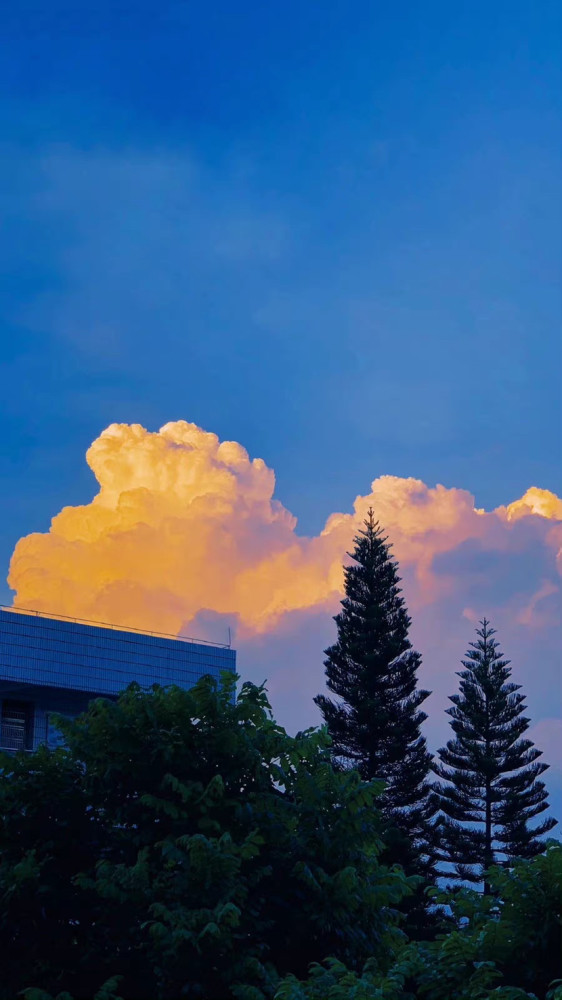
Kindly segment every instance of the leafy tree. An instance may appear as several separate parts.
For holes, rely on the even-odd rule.
[[[455,865],[452,877],[472,882],[481,882],[483,871],[499,860],[511,865],[514,858],[530,858],[545,850],[540,837],[553,828],[557,821],[550,817],[532,829],[528,823],[548,808],[548,792],[539,777],[549,766],[536,760],[543,754],[530,740],[521,738],[529,726],[529,720],[523,716],[524,696],[518,693],[521,686],[510,682],[509,661],[503,659],[490,624],[485,618],[477,630],[478,640],[462,662],[465,670],[460,673],[460,694],[450,697],[454,707],[447,709],[455,736],[439,752],[439,761],[434,764],[434,770],[446,783],[439,786],[440,803],[443,814],[441,825],[441,860]],[[484,882],[484,892],[489,893],[489,882]]]
[[[337,773],[331,765],[325,733],[310,730],[292,739],[273,721],[264,690],[246,683],[234,702],[234,677],[225,674],[221,686],[207,676],[191,690],[130,687],[116,702],[99,699],[77,721],[59,720],[68,748],[2,757],[0,779],[0,934],[3,946],[0,998],[10,1000],[26,987],[37,1000],[43,989],[65,997],[135,1000],[175,1000],[180,996],[205,1000],[262,1000],[273,995],[280,973],[304,975],[310,962],[332,954],[354,968],[372,954],[384,965],[401,935],[396,926],[396,906],[409,888],[402,872],[379,866],[377,785],[363,781],[357,773]]]
[[[551,840],[544,856],[516,862],[511,871],[496,867],[490,869],[489,879],[497,899],[462,887],[453,892],[433,890],[435,901],[449,908],[450,915],[444,918],[442,931],[433,942],[405,942],[384,972],[376,962],[368,961],[361,972],[353,971],[336,958],[312,966],[305,982],[290,974],[279,986],[274,1000],[446,1000],[562,1000],[562,844]]]
[[[421,660],[408,639],[410,621],[398,584],[400,579],[386,539],[370,508],[362,530],[356,535],[354,552],[348,553],[354,564],[345,567],[345,595],[340,613],[336,616],[337,642],[326,651],[327,688],[339,698],[336,702],[323,694],[316,697],[333,743],[333,754],[340,765],[356,768],[364,779],[383,779],[386,787],[380,801],[385,823],[386,859],[402,864],[408,874],[419,874],[431,880],[434,860],[431,820],[436,808],[430,780],[431,757],[419,728],[428,716],[419,708],[430,692],[417,689],[417,673]],[[418,909],[424,899],[418,895]]]
[[[562,844],[554,839],[547,842],[545,853],[530,859],[515,861],[511,869],[493,865],[488,874],[492,895],[498,899],[500,920],[487,925],[486,946],[488,958],[494,957],[508,984],[520,986],[542,997],[554,981],[558,983],[560,1000],[562,995]]]

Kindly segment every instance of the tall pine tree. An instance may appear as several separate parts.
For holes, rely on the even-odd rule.
[[[381,802],[388,851],[383,860],[403,864],[407,874],[421,874],[431,880],[434,860],[433,856],[431,818],[436,808],[430,780],[431,758],[419,729],[428,716],[419,708],[430,692],[417,689],[417,672],[422,658],[412,647],[407,635],[411,623],[398,585],[400,578],[382,530],[371,508],[363,526],[354,540],[353,564],[345,568],[345,597],[342,601],[342,610],[335,618],[338,636],[336,643],[325,651],[327,688],[339,698],[336,702],[323,694],[316,697],[333,743],[333,755],[341,765],[357,769],[365,779],[383,779],[386,785]]]
[[[440,751],[432,769],[444,782],[438,789],[442,814],[440,822],[440,859],[456,866],[451,877],[475,883],[482,881],[484,870],[494,863],[509,865],[513,858],[531,859],[546,848],[540,838],[558,822],[550,817],[532,830],[528,823],[548,808],[548,793],[539,777],[549,766],[536,761],[542,754],[530,740],[521,738],[529,726],[529,720],[522,715],[525,707],[520,685],[510,682],[509,660],[503,660],[488,619],[483,619],[477,632],[478,641],[470,644],[460,677],[460,693],[449,697],[454,707],[447,709],[455,736]],[[484,892],[489,893],[489,885],[484,882]]]

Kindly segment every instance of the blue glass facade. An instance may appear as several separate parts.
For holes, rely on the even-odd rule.
[[[57,744],[59,736],[49,717],[53,712],[73,717],[84,710],[91,699],[97,697],[115,697],[134,680],[146,688],[155,683],[190,688],[202,675],[211,674],[217,678],[222,670],[235,670],[235,651],[227,647],[182,639],[142,633],[18,612],[3,610],[0,614],[0,706],[1,713],[0,748],[34,750],[41,743]]]

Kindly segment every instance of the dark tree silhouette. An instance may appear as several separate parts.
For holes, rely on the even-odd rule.
[[[521,738],[529,726],[529,720],[522,715],[525,707],[520,685],[510,682],[509,660],[504,660],[487,619],[483,619],[477,632],[478,638],[462,663],[466,670],[460,672],[460,693],[450,697],[454,707],[447,709],[455,736],[440,751],[432,769],[444,782],[438,788],[442,816],[440,822],[440,859],[454,865],[453,878],[480,883],[485,870],[493,864],[502,863],[509,866],[515,858],[529,859],[544,851],[546,845],[539,839],[558,822],[550,817],[532,829],[528,823],[548,808],[548,793],[540,777],[550,765],[536,762],[542,754],[530,740]],[[484,882],[484,892],[489,894],[489,884]]]
[[[398,584],[400,579],[385,536],[371,509],[354,541],[353,564],[345,567],[345,597],[342,601],[342,610],[335,618],[338,636],[336,643],[326,651],[327,688],[340,700],[334,701],[322,694],[316,697],[333,743],[333,754],[340,767],[355,767],[365,779],[383,779],[387,785],[380,801],[385,824],[384,835],[388,849],[384,859],[402,864],[407,874],[421,874],[431,880],[434,862],[431,819],[437,807],[429,779],[432,760],[419,729],[428,716],[419,708],[430,692],[417,689],[417,673],[421,660],[408,639],[410,620]]]

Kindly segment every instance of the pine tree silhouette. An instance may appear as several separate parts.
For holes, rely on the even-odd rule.
[[[420,874],[431,880],[434,861],[431,818],[437,808],[430,780],[431,757],[419,728],[428,716],[419,708],[430,692],[417,689],[417,673],[421,660],[408,639],[410,620],[398,585],[400,578],[382,529],[370,508],[363,528],[354,539],[353,564],[345,567],[345,597],[342,601],[342,611],[336,616],[337,642],[325,651],[327,687],[340,700],[334,701],[324,694],[315,697],[333,742],[333,756],[340,766],[356,768],[365,779],[382,779],[387,783],[381,801],[388,850],[381,860],[403,864],[407,874]]]
[[[444,782],[437,787],[443,815],[440,820],[440,860],[455,865],[452,877],[475,883],[482,881],[484,870],[494,863],[510,864],[514,858],[531,858],[544,851],[545,845],[539,838],[558,823],[550,817],[532,830],[528,823],[548,808],[548,793],[540,777],[550,765],[536,762],[542,754],[530,740],[521,738],[529,726],[529,720],[522,715],[525,707],[520,685],[510,682],[509,660],[503,660],[489,622],[485,617],[476,631],[479,638],[471,647],[462,663],[465,669],[460,673],[460,693],[449,697],[454,707],[447,709],[455,736],[440,751],[432,769]],[[489,884],[484,882],[484,892],[489,894]]]

